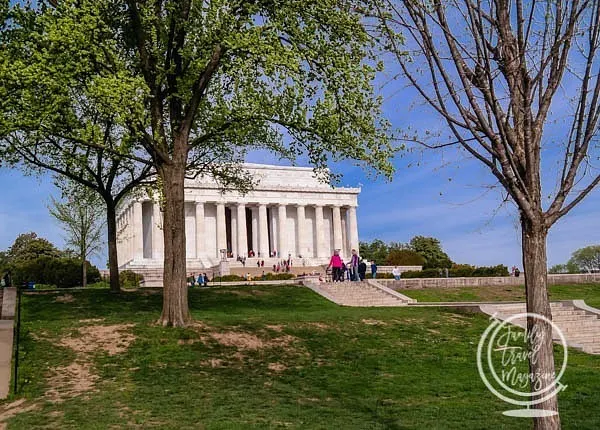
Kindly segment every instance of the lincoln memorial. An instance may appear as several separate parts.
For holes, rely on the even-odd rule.
[[[312,168],[245,164],[244,167],[258,183],[249,193],[223,192],[219,185],[204,179],[185,181],[185,215],[186,249],[189,269],[208,268],[218,265],[223,257],[235,262],[238,256],[259,258],[271,263],[273,258],[282,259],[291,255],[297,264],[311,266],[326,263],[335,249],[339,249],[343,256],[349,256],[352,249],[358,249],[357,200],[360,188],[334,188],[317,180]],[[163,251],[162,216],[159,204],[149,198],[130,198],[119,207],[117,212],[119,265],[120,269],[150,267],[163,267]]]

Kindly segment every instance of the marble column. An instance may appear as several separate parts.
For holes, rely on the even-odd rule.
[[[251,223],[252,231],[252,244],[251,248],[252,250],[255,254],[255,256],[257,256],[259,247],[258,240],[258,208],[252,206],[251,211],[251,219],[252,225]]]
[[[236,211],[231,208],[230,209],[230,228],[231,248],[230,250],[234,257],[235,259],[237,251],[238,247],[237,242],[237,215]]]
[[[129,261],[133,261],[135,255],[134,246],[134,225],[133,216],[134,208],[133,210],[133,203],[128,210],[128,249]]]
[[[237,250],[238,256],[247,256],[248,249],[246,217],[246,208],[245,204],[240,203],[237,207],[237,244],[238,248]]]
[[[158,203],[153,203],[152,228],[152,258],[156,260],[161,260],[164,256],[164,235],[163,233],[160,206]]]
[[[346,219],[346,211],[343,207],[340,211],[341,220],[342,242],[342,255],[346,256],[350,256],[351,255],[348,242],[347,226]]]
[[[267,210],[267,206],[264,204],[260,204],[258,210],[258,235],[260,258],[267,258],[269,255],[268,227]]]
[[[134,237],[134,258],[136,261],[143,260],[143,231],[142,208],[142,202],[136,201],[133,205],[133,221],[134,231],[133,229]]]
[[[287,257],[287,251],[288,253],[286,238],[286,233],[287,215],[286,206],[281,203],[278,207],[278,247],[277,249],[279,257]]]
[[[205,211],[204,202],[195,202],[195,211],[196,235],[195,239],[196,247],[196,258],[199,259],[206,251],[206,246],[205,217]]]
[[[307,257],[306,234],[306,228],[305,205],[297,205],[297,225],[296,232],[297,256]]]
[[[339,249],[341,253],[343,253],[342,230],[341,215],[340,206],[333,206],[332,208],[333,232],[333,238],[334,250]]]
[[[315,241],[316,239],[315,248],[315,257],[327,257],[325,249],[324,225],[323,206],[316,205],[315,208]]]
[[[359,246],[358,229],[357,222],[356,207],[353,206],[347,209],[347,223],[348,229],[349,243],[350,249],[354,249],[359,251]]]
[[[221,250],[227,248],[226,233],[225,205],[222,203],[217,203],[216,208],[216,224],[217,246],[217,254],[220,259],[222,257]]]

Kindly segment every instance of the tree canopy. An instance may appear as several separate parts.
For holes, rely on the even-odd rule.
[[[250,148],[264,148],[290,160],[303,155],[327,181],[337,176],[326,168],[336,161],[349,158],[366,167],[389,176],[393,170],[389,159],[393,152],[388,139],[388,125],[379,111],[381,100],[373,96],[372,81],[380,65],[370,49],[374,42],[365,28],[361,11],[372,6],[371,0],[299,0],[246,2],[234,0],[144,2],[131,0],[66,0],[57,2],[56,8],[12,8],[7,31],[3,31],[0,78],[6,89],[1,101],[0,136],[20,137],[25,134],[71,140],[90,147],[107,149],[106,138],[117,143],[109,151],[152,165],[156,173],[164,211],[164,294],[162,323],[166,325],[186,325],[190,319],[187,303],[183,188],[186,176],[210,175],[225,187],[246,190],[253,184],[239,164]],[[102,121],[80,120],[86,112],[94,112]],[[110,120],[111,133],[105,133],[106,120]]]
[[[38,257],[45,256],[56,258],[61,257],[61,252],[50,242],[44,238],[38,237],[35,232],[21,234],[16,238],[14,242],[8,250],[6,254],[6,259],[8,263],[17,264],[38,258]]]
[[[585,272],[596,272],[600,271],[600,245],[592,245],[577,250],[573,253],[571,258],[567,264],[573,265],[579,268],[580,271]]]

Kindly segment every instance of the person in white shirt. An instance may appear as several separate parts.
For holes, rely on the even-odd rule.
[[[400,280],[401,275],[401,271],[400,270],[396,265],[392,271],[392,275],[393,274],[395,280]]]

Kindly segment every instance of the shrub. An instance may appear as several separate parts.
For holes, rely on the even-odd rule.
[[[270,272],[265,275],[264,280],[287,280],[292,279],[296,277],[297,276],[291,273],[272,273]],[[262,279],[262,275],[261,277],[257,277],[258,279]]]
[[[385,264],[391,266],[423,266],[426,261],[424,257],[414,251],[403,249],[392,249],[389,253],[385,261]]]
[[[507,267],[503,265],[474,267],[469,265],[455,265],[450,269],[448,271],[448,277],[484,277],[505,276],[509,275]],[[407,271],[402,273],[402,278],[436,278],[445,277],[445,269],[425,269],[421,271]]]
[[[472,276],[477,277],[503,276],[509,276],[508,268],[503,265],[497,265],[495,266],[487,266],[477,267],[473,272]]]
[[[124,270],[119,273],[119,283],[122,288],[135,288],[139,287],[144,278],[143,275],[137,273],[131,270]]]
[[[425,269],[420,271],[408,271],[402,272],[401,277],[409,279],[412,278],[437,278],[442,277],[443,269]]]
[[[376,275],[376,279],[390,279],[394,278],[393,274],[391,273],[383,273],[377,272]],[[368,273],[367,276],[368,277],[369,277]]]
[[[70,288],[82,285],[81,279],[82,273],[81,260],[76,258],[57,258],[49,256],[41,256],[30,260],[25,261],[12,265],[13,281],[16,285],[22,285],[28,282],[33,282],[37,284],[43,284],[54,285],[59,288]],[[87,262],[87,282],[91,283],[97,282],[101,279],[99,270],[94,266]]]
[[[232,275],[216,276],[210,281],[213,282],[229,282],[238,281],[242,281],[245,279],[242,277],[237,275],[231,274]]]

